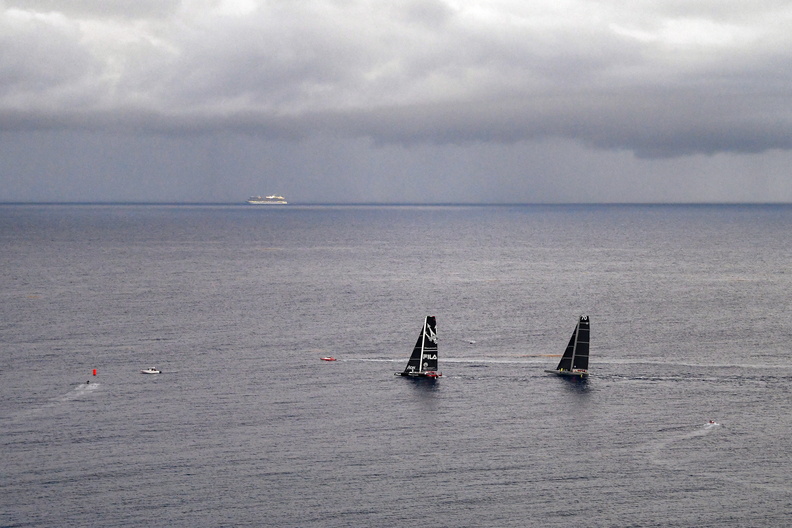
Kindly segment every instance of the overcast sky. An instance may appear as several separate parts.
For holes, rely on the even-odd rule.
[[[291,202],[538,202],[792,202],[792,2],[768,0],[119,0],[0,0],[0,201],[145,201],[240,202],[253,194],[283,193]]]

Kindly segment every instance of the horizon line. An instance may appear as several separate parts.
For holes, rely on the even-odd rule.
[[[120,205],[124,206],[139,205],[186,206],[239,206],[248,208],[267,209],[280,209],[292,206],[450,206],[490,206],[494,207],[537,206],[674,206],[710,206],[733,205],[737,206],[754,205],[792,205],[792,202],[780,201],[711,201],[647,202],[508,202],[309,202],[292,202],[285,204],[257,205],[244,202],[188,201],[181,202],[161,201],[0,201],[0,205],[4,206],[13,205]]]

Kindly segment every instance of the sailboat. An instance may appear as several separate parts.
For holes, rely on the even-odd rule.
[[[546,370],[546,372],[553,373],[564,376],[588,377],[589,346],[590,324],[588,316],[581,316],[577,324],[560,362],[555,370]]]
[[[395,375],[414,377],[439,378],[442,374],[437,371],[438,364],[436,324],[436,320],[434,316],[426,316],[424,323],[419,335],[411,356],[404,371],[395,373]]]

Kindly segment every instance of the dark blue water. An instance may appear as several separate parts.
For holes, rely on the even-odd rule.
[[[287,527],[388,526],[785,526],[792,520],[791,357],[792,206],[283,207],[201,206],[0,206],[0,526],[283,526]],[[437,316],[442,379],[431,384],[392,376],[403,369],[425,315]],[[543,373],[556,364],[581,313],[592,318],[591,379],[578,385]],[[150,365],[164,370],[160,376],[139,374]],[[325,354],[340,358],[334,364],[318,360]]]

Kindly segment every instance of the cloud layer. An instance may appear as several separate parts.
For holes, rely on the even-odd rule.
[[[379,145],[458,145],[560,139],[603,150],[628,151],[645,158],[669,158],[699,154],[752,153],[792,148],[792,7],[785,1],[612,1],[406,0],[387,2],[360,0],[224,0],[53,1],[0,0],[0,128],[5,131],[78,130],[202,135],[228,131],[275,139],[304,139],[317,136],[366,138]]]

